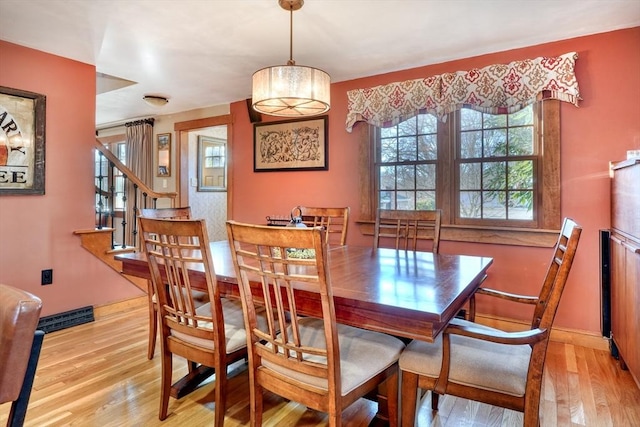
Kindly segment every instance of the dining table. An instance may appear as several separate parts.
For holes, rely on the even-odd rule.
[[[487,276],[487,271],[494,261],[491,257],[403,250],[346,245],[328,247],[328,270],[335,308],[336,322],[396,336],[408,340],[414,339],[433,342],[453,318],[461,312],[465,304]],[[237,279],[228,241],[216,241],[209,243],[218,287],[222,296],[233,298],[240,298]],[[150,279],[149,265],[143,252],[116,255],[116,259],[122,262],[122,274]],[[322,317],[319,295],[301,285],[294,289],[299,315]],[[179,398],[189,393],[213,372],[208,367],[198,367],[172,386],[171,396]],[[203,270],[194,269],[189,271],[192,287],[206,291],[206,283]],[[256,283],[252,285],[252,294],[261,293],[261,285]],[[379,409],[379,417],[384,418],[384,410]]]

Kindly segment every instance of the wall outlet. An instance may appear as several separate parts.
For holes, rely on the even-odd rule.
[[[49,285],[53,283],[53,270],[51,269],[46,269],[41,271],[41,285]]]

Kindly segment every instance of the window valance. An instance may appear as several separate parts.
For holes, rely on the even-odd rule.
[[[556,99],[578,105],[579,91],[574,69],[577,55],[574,51],[557,57],[542,57],[503,64],[492,65],[482,68],[443,74],[425,78],[392,83],[370,88],[352,90],[348,92],[348,111],[346,123],[346,131],[351,132],[355,122],[362,121],[381,127],[393,126],[420,113],[430,113],[444,120],[447,114],[463,107],[493,114],[512,113],[540,99]]]

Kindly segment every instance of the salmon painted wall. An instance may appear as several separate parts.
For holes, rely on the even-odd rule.
[[[90,305],[97,305],[141,295],[139,290],[80,246],[80,239],[72,233],[77,230],[94,228],[93,145],[95,138],[95,67],[5,42],[0,40],[0,85],[46,95],[46,139],[45,196],[0,196],[0,283],[22,288],[39,296],[44,301],[42,315],[48,315]],[[40,270],[53,268],[53,285],[40,286]]]
[[[561,103],[561,215],[571,217],[583,226],[583,233],[572,271],[556,320],[556,326],[600,334],[600,308],[598,231],[610,227],[610,182],[607,162],[626,159],[626,149],[640,149],[640,27],[561,41],[475,57],[333,84],[331,91],[332,106],[329,115],[329,171],[253,173],[253,132],[244,100],[231,104],[231,112],[234,118],[232,147],[233,159],[233,183],[232,218],[241,221],[264,223],[266,215],[287,214],[290,208],[297,205],[350,206],[352,215],[348,238],[348,244],[371,245],[371,237],[361,235],[355,222],[360,216],[358,176],[358,131],[363,125],[356,125],[352,134],[345,132],[348,90],[372,86],[541,56],[555,56],[574,51],[578,52],[576,71],[582,98],[579,109],[567,103]],[[537,294],[551,256],[551,249],[501,245],[475,244],[445,241],[441,243],[441,252],[484,255],[494,257],[494,264],[490,270],[487,286],[522,293]],[[510,318],[530,320],[530,314],[506,305],[479,299],[479,312]]]

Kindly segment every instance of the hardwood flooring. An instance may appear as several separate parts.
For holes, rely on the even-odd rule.
[[[110,314],[93,322],[46,335],[27,415],[25,426],[98,426],[102,427],[139,426],[207,426],[213,423],[215,381],[210,381],[193,393],[179,400],[171,399],[169,405],[170,416],[163,423],[158,420],[160,361],[156,349],[156,357],[150,361],[146,359],[147,337],[147,307],[135,307],[125,312]],[[605,351],[551,341],[547,359],[541,407],[541,426],[640,426],[640,392],[628,371],[622,371],[617,361]],[[448,396],[441,398],[439,412],[430,411],[430,397],[427,393],[418,414],[418,426],[522,426],[521,413]],[[325,415],[269,394],[265,400],[264,426],[323,426],[328,424]],[[225,426],[245,426],[249,424],[248,377],[243,362],[232,366]],[[377,408],[375,403],[362,399],[344,412],[343,423],[347,426],[368,426],[372,420]],[[174,359],[174,379],[186,373],[186,361]],[[0,425],[5,425],[10,404],[0,405]]]

